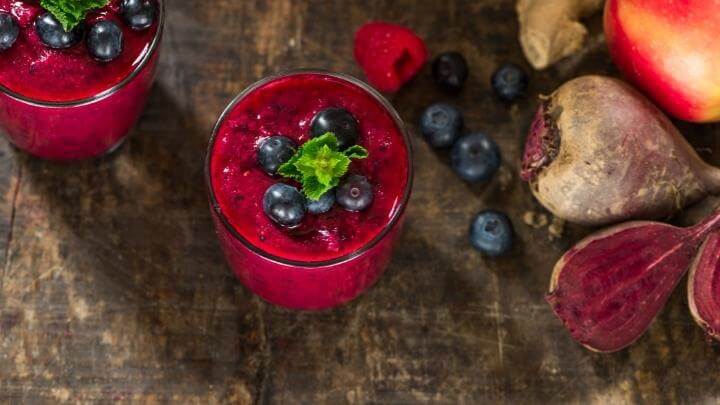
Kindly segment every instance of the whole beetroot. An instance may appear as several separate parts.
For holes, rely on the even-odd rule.
[[[642,95],[620,80],[600,76],[585,76],[567,82],[541,103],[527,139],[523,158],[521,178],[529,182],[533,193],[540,202],[555,215],[572,222],[588,225],[606,224],[632,218],[657,218],[670,215],[710,193],[720,193],[720,170],[703,162],[692,148],[664,114]]]

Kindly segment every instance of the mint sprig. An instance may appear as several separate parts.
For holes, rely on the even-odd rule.
[[[60,23],[65,31],[70,31],[83,21],[90,10],[101,8],[107,5],[110,0],[41,0],[41,6],[52,14]]]
[[[289,161],[279,167],[278,172],[281,176],[295,180],[302,184],[304,193],[309,200],[319,200],[321,196],[338,185],[340,180],[347,172],[352,159],[364,159],[368,157],[368,151],[360,145],[353,145],[343,151],[339,151],[338,140],[333,133],[329,132],[309,140],[300,147]]]

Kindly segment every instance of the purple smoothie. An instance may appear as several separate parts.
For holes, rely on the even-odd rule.
[[[111,0],[109,4],[101,9],[91,11],[84,22],[89,26],[100,20],[111,20],[121,28],[123,33],[123,50],[119,57],[109,62],[96,61],[89,53],[83,40],[69,49],[56,50],[49,48],[42,43],[34,26],[37,16],[45,12],[38,1],[22,0],[0,0],[0,11],[11,13],[17,20],[20,27],[20,34],[14,45],[0,54],[0,85],[24,97],[38,101],[59,102],[68,102],[91,97],[110,89],[128,77],[139,65],[150,48],[158,28],[157,22],[147,29],[141,30],[133,30],[124,22],[120,13],[120,0]]]
[[[109,152],[121,144],[142,113],[155,77],[164,18],[163,0],[149,0],[157,6],[153,23],[145,29],[134,30],[127,25],[120,14],[120,0],[113,0],[104,8],[90,12],[84,22],[89,27],[102,18],[116,23],[123,33],[123,47],[119,56],[108,62],[101,62],[91,57],[84,39],[68,49],[51,49],[42,43],[35,27],[36,18],[44,12],[39,1],[0,0],[0,11],[10,13],[17,21],[20,28],[18,38],[10,49],[0,52],[0,131],[17,147],[35,156],[47,159],[67,161],[96,157]]]
[[[402,132],[388,109],[366,90],[351,82],[333,75],[318,73],[300,73],[274,79],[257,87],[239,101],[220,124],[210,151],[209,166],[210,183],[220,211],[228,223],[242,238],[261,251],[282,259],[306,263],[326,261],[349,255],[360,250],[378,236],[388,225],[402,207],[409,178],[408,149]],[[263,139],[275,135],[287,136],[299,145],[309,139],[309,127],[314,115],[328,108],[343,108],[352,113],[358,121],[360,131],[357,143],[368,150],[370,158],[352,161],[349,173],[364,175],[373,186],[374,200],[369,208],[360,212],[350,212],[336,205],[330,212],[319,215],[307,214],[299,229],[289,230],[276,225],[263,212],[262,199],[267,187],[278,182],[294,183],[286,179],[269,176],[257,165],[256,148]]]

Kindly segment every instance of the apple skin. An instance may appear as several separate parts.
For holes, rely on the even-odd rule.
[[[604,27],[611,57],[626,77],[640,88],[668,113],[677,118],[693,122],[711,122],[720,121],[720,0],[607,0],[605,9]]]

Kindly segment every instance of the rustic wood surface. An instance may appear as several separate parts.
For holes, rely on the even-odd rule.
[[[340,0],[336,1],[244,0],[170,0],[159,78],[146,112],[128,142],[116,154],[91,162],[63,165],[32,159],[0,141],[0,366],[0,401],[10,403],[137,401],[151,403],[405,403],[700,402],[720,399],[720,351],[707,343],[688,313],[684,288],[679,288],[647,334],[630,349],[611,355],[592,354],[572,341],[543,299],[553,265],[563,251],[590,229],[568,226],[557,239],[547,225],[533,228],[522,218],[529,212],[546,215],[516,175],[525,132],[536,104],[532,96],[510,107],[492,99],[488,78],[499,63],[510,60],[526,66],[516,39],[516,19],[511,0]],[[391,100],[414,131],[421,108],[436,100],[447,100],[464,108],[468,129],[487,131],[501,144],[505,162],[501,174],[488,186],[470,186],[451,174],[446,153],[433,151],[415,134],[416,183],[404,234],[387,274],[366,294],[343,308],[319,313],[300,313],[272,307],[252,295],[238,283],[225,264],[214,235],[206,199],[203,170],[206,143],[215,120],[229,100],[250,83],[268,74],[298,67],[318,67],[363,76],[352,59],[353,30],[368,19],[383,19],[409,25],[425,38],[432,53],[458,49],[468,57],[472,74],[462,95],[450,97],[433,88],[428,69]],[[510,258],[487,261],[470,249],[465,235],[472,215],[484,207],[502,208],[511,214],[520,241]],[[598,15],[589,22],[593,33],[585,50],[544,72],[532,73],[532,94],[547,93],[567,79],[583,73],[616,73],[607,57]],[[720,126],[680,125],[707,159],[720,162]],[[718,201],[709,199],[677,221],[685,224],[709,211]]]

